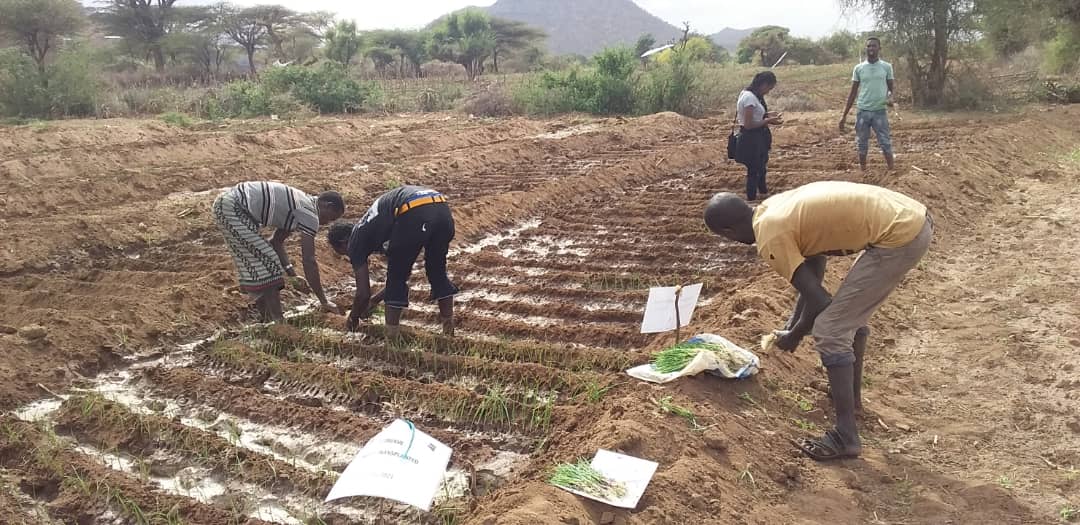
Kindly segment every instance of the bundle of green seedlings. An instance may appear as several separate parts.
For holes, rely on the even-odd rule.
[[[652,365],[655,370],[661,373],[669,373],[681,371],[696,357],[699,352],[706,350],[716,352],[723,350],[723,346],[719,344],[698,342],[683,342],[672,347],[653,354]]]
[[[590,465],[588,461],[582,459],[575,463],[567,463],[558,465],[549,481],[552,485],[585,493],[608,501],[620,499],[626,495],[627,489],[623,483],[611,480]]]

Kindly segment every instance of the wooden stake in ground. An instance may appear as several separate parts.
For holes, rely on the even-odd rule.
[[[675,345],[679,344],[681,340],[680,334],[681,324],[681,320],[679,306],[680,295],[683,287],[681,284],[675,287],[675,299],[674,303],[675,319]]]

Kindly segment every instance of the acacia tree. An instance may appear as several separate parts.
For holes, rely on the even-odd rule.
[[[296,15],[284,33],[281,48],[284,59],[301,63],[309,63],[315,60],[316,53],[323,40],[323,36],[326,30],[333,25],[334,14],[326,12],[310,12]]]
[[[179,27],[172,29],[163,41],[163,47],[169,55],[181,55],[200,67],[206,79],[212,79],[218,76],[230,50],[230,37],[225,34],[222,13],[218,10],[202,7],[177,8],[176,22]]]
[[[224,33],[245,50],[248,60],[249,68],[252,75],[258,75],[254,57],[256,50],[266,42],[266,27],[263,22],[264,16],[264,7],[260,6],[244,9],[240,9],[222,4],[219,8],[219,15]]]
[[[292,10],[279,5],[261,6],[259,16],[259,23],[263,26],[270,49],[271,59],[285,61],[285,55],[283,46],[290,29],[301,21],[296,12]]]
[[[491,30],[494,34],[494,45],[492,49],[492,72],[499,73],[498,64],[500,53],[506,54],[508,52],[524,50],[544,39],[546,35],[543,31],[533,28],[522,22],[497,18],[491,18],[490,23]]]
[[[108,0],[109,4],[99,12],[99,17],[110,32],[123,36],[134,43],[144,46],[154,62],[156,71],[160,72],[164,70],[165,60],[163,49],[163,41],[168,34],[175,11],[174,6],[177,0]]]
[[[440,59],[461,64],[466,70],[469,80],[474,80],[482,74],[484,61],[491,55],[496,45],[496,37],[491,25],[491,18],[481,10],[470,8],[450,14],[438,24],[433,33],[432,42],[432,54]]]
[[[386,69],[393,60],[397,62],[398,76],[403,77],[410,75],[419,76],[421,72],[421,65],[427,60],[431,36],[428,31],[408,30],[376,30],[364,33],[363,40],[370,46],[367,55],[376,63],[377,69],[382,63],[382,70]]]
[[[943,103],[946,84],[950,69],[951,51],[955,50],[956,44],[974,33],[974,0],[838,0],[844,9],[867,8],[872,10],[888,45],[897,52],[906,67],[915,103],[920,105],[935,106]]]
[[[42,82],[48,82],[44,75],[47,55],[54,49],[61,35],[74,33],[86,22],[80,6],[75,0],[0,0],[0,32],[21,44],[35,62],[42,77]]]
[[[769,66],[777,62],[791,44],[790,30],[784,27],[776,26],[765,26],[755,30],[739,44],[737,54],[741,63],[747,63],[752,62],[754,55],[759,55],[762,65]]]
[[[356,25],[354,21],[339,21],[335,26],[327,30],[325,37],[326,42],[325,51],[327,58],[338,62],[348,67],[353,59],[359,52],[362,42],[361,38],[357,32]]]
[[[654,48],[656,41],[655,37],[651,33],[641,34],[635,45],[635,53],[637,57],[639,57],[648,51]]]

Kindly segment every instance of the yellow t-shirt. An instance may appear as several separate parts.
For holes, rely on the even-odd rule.
[[[837,181],[811,183],[766,199],[756,208],[753,218],[753,226],[759,255],[789,282],[806,257],[824,254],[856,253],[872,246],[887,248],[899,248],[910,242],[922,231],[926,218],[926,206],[904,195],[878,186]]]

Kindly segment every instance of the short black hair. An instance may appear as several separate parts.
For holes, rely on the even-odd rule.
[[[318,199],[319,202],[325,203],[331,206],[336,210],[344,214],[345,210],[345,205],[342,197],[337,191],[326,191],[319,194]]]
[[[874,41],[878,43],[880,46],[881,42],[879,38],[875,36],[872,36],[866,39],[867,42]]]
[[[328,230],[327,237],[328,241],[331,246],[340,246],[343,244],[347,244],[351,236],[354,225],[347,221],[337,221],[332,224]]]

